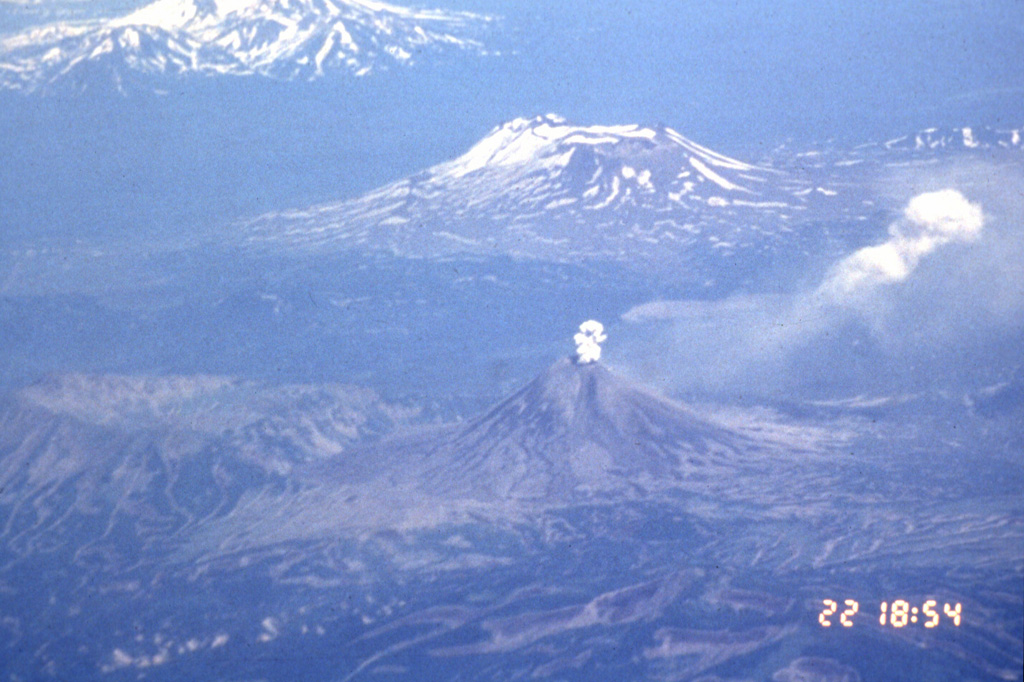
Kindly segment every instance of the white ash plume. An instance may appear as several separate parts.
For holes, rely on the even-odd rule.
[[[605,341],[607,337],[604,333],[604,328],[602,324],[594,320],[588,320],[580,325],[578,333],[574,335],[574,341],[576,345],[576,364],[588,364],[598,361],[601,355],[601,349],[599,344]]]

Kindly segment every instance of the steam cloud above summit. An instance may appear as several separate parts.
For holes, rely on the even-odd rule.
[[[574,341],[576,345],[576,364],[590,364],[600,359],[601,353],[600,343],[604,342],[607,338],[602,324],[594,320],[588,320],[580,325],[578,333],[574,335]]]

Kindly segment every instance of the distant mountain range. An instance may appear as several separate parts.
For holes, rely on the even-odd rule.
[[[0,39],[0,88],[30,90],[52,87],[86,88],[97,72],[117,82],[138,75],[180,76],[190,74],[247,76],[256,75],[278,79],[312,79],[334,71],[359,77],[392,65],[415,63],[424,53],[450,49],[480,52],[490,18],[468,13],[409,9],[372,0],[158,0],[127,15],[110,19],[48,24]]]
[[[943,130],[936,128],[930,128],[911,135],[902,136],[885,142],[883,145],[886,149],[911,150],[917,151],[950,148],[984,149],[997,148],[1022,148],[1022,129],[995,130],[990,128],[978,129],[964,127],[950,130]]]
[[[354,443],[373,439],[414,418],[417,412],[386,403],[371,390],[340,384],[271,386],[257,382],[217,376],[139,376],[72,374],[53,376],[27,387],[7,399],[0,410],[2,429],[0,452],[19,451],[19,444],[61,441],[62,473],[86,472],[106,464],[90,459],[85,447],[94,437],[114,443],[148,443],[175,465],[198,456],[214,442],[219,450],[272,472],[282,473],[303,462],[340,453]],[[0,477],[1,485],[10,486],[17,471],[9,468]],[[108,462],[112,466],[132,466],[127,460]]]

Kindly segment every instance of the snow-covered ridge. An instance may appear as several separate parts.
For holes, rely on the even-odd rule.
[[[54,375],[14,393],[16,406],[80,424],[133,432],[166,429],[218,436],[252,453],[260,443],[276,440],[290,443],[291,457],[336,453],[363,437],[382,432],[416,417],[417,410],[388,404],[372,390],[344,384],[270,384],[234,377],[202,375],[179,375],[159,376],[67,374]]]
[[[353,199],[258,217],[247,226],[253,242],[293,248],[366,249],[416,257],[445,257],[453,253],[506,254],[521,258],[561,261],[593,258],[647,267],[654,261],[697,271],[697,265],[734,254],[774,248],[798,216],[823,201],[838,205],[837,192],[815,183],[811,178],[741,161],[708,149],[666,126],[618,125],[573,125],[555,114],[517,119],[495,127],[463,155]]]
[[[127,15],[110,19],[45,25],[0,39],[0,88],[33,90],[74,78],[77,69],[103,61],[118,75],[122,69],[147,74],[258,75],[281,79],[314,78],[334,70],[362,76],[389,65],[411,63],[426,50],[457,49],[483,52],[483,34],[492,19],[477,14],[406,8],[372,0],[158,0]]]
[[[443,168],[453,176],[461,176],[488,167],[517,165],[535,161],[544,156],[572,149],[572,145],[614,145],[626,141],[646,141],[650,143],[674,144],[699,157],[706,164],[734,170],[749,171],[755,170],[754,166],[719,154],[692,142],[670,128],[658,130],[637,125],[591,126],[573,126],[555,113],[530,119],[519,118],[497,127],[465,154]]]
[[[952,154],[1005,153],[998,141],[1013,142],[1015,134],[976,128],[966,139],[964,131],[932,131],[933,139],[957,138],[958,145],[916,148],[928,131],[891,144],[875,143],[850,150],[794,152],[783,149],[759,165],[741,161],[709,149],[664,126],[622,125],[573,125],[560,116],[549,114],[532,118],[518,118],[496,127],[460,156],[352,199],[260,216],[247,224],[247,236],[255,243],[277,248],[367,250],[420,258],[442,258],[457,254],[505,254],[513,257],[555,261],[607,260],[646,270],[656,263],[702,283],[723,270],[712,265],[722,259],[747,260],[752,269],[767,258],[782,262],[813,251],[824,229],[839,250],[861,248],[879,211],[886,209],[864,190],[866,179],[891,164],[927,162]],[[979,141],[979,147],[963,146],[964,139]]]
[[[919,151],[953,148],[978,149],[1002,148],[1009,149],[1024,149],[1024,128],[1003,129],[962,127],[953,129],[928,128],[911,135],[906,135],[886,141],[883,145],[885,149],[892,150],[897,149]]]

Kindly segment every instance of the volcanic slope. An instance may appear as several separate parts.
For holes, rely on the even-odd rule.
[[[601,363],[578,364],[567,358],[557,362],[507,400],[444,437],[416,447],[400,479],[420,490],[441,496],[482,500],[503,499],[548,502],[571,502],[597,497],[639,497],[678,486],[700,484],[755,465],[767,444],[698,415],[690,409],[657,396],[608,371]]]
[[[397,435],[310,465],[296,494],[273,498],[254,498],[244,501],[213,533],[222,547],[336,534],[339,528],[422,528],[474,518],[525,518],[548,509],[592,503],[689,497],[761,505],[799,503],[803,467],[839,450],[846,435],[823,428],[789,428],[770,421],[721,421],[660,397],[609,371],[600,363],[578,364],[568,358],[558,361],[516,393],[482,415],[462,423]]]

